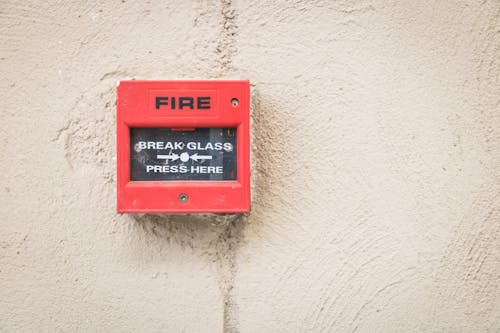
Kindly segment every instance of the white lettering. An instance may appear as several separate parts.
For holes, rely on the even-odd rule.
[[[222,174],[223,172],[223,167],[221,166],[191,166],[191,173],[206,174]]]
[[[189,171],[188,170],[187,166],[183,165],[146,165],[146,172],[161,173],[186,173]]]
[[[233,145],[231,143],[227,142],[222,146],[224,146],[224,150],[228,152],[231,152],[233,149]]]
[[[227,151],[231,151],[233,147],[231,143],[227,142],[227,143],[218,142],[214,143],[208,142],[204,144],[200,142],[188,142],[185,147],[189,150],[214,150],[219,151],[223,149]],[[183,149],[183,145],[182,147],[177,147],[176,145],[175,149]]]

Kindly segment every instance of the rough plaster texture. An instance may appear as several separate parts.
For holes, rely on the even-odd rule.
[[[388,1],[384,0],[324,1],[76,1],[2,1],[0,7],[1,180],[0,199],[3,214],[0,230],[0,332],[106,332],[500,332],[500,218],[499,1]],[[253,86],[253,208],[248,216],[132,216],[115,214],[115,87],[117,79],[215,78],[250,79]]]

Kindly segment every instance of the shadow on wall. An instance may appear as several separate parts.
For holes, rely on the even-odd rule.
[[[251,176],[252,208],[250,214],[150,214],[128,215],[136,227],[148,235],[193,248],[197,247],[207,241],[207,237],[211,234],[216,240],[216,244],[211,244],[218,248],[218,242],[230,242],[238,245],[242,240],[244,229],[249,222],[256,226],[263,221],[266,211],[272,210],[272,194],[269,188],[273,182],[269,171],[272,167],[277,168],[276,162],[285,163],[287,157],[283,156],[280,161],[270,160],[269,156],[276,156],[275,152],[279,150],[275,145],[280,145],[287,140],[281,136],[279,140],[272,138],[278,133],[273,125],[278,123],[274,118],[279,117],[279,112],[275,110],[276,103],[265,103],[272,106],[273,110],[263,110],[260,96],[256,88],[252,86],[251,101]],[[282,125],[285,116],[278,121]]]

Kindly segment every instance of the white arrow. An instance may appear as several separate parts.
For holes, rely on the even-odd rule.
[[[175,160],[179,159],[179,155],[174,153],[175,154],[167,155],[157,155],[157,159],[162,159],[175,161]]]
[[[195,161],[198,162],[200,160],[208,160],[212,159],[212,156],[210,155],[199,155],[196,153],[192,155],[191,154],[190,158]]]

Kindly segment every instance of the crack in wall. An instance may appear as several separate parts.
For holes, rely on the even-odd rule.
[[[221,17],[220,32],[218,36],[218,42],[215,51],[217,58],[216,60],[217,64],[215,72],[212,78],[224,76],[229,72],[233,70],[233,57],[237,52],[236,41],[237,29],[238,27],[235,21],[236,17],[236,13],[231,0],[221,0],[221,8],[220,13]]]
[[[243,239],[242,236],[245,225],[247,223],[245,215],[240,215],[226,225],[217,240],[216,247],[217,268],[218,268],[223,305],[223,332],[228,332],[233,333],[238,332],[238,306],[234,298],[234,283],[238,268],[236,260],[237,251]]]
[[[242,233],[244,229],[246,221],[245,215],[238,215],[236,218],[225,225],[224,230],[217,239],[216,248],[217,268],[219,272],[220,283],[223,305],[223,332],[228,332],[233,333],[238,332],[238,307],[234,297],[234,282],[238,267],[236,261],[236,254],[242,240]],[[237,29],[237,25],[235,21],[236,13],[231,0],[221,0],[221,23],[218,41],[215,51],[217,58],[216,60],[217,64],[215,74],[212,78],[225,76],[230,72],[234,70],[233,63],[233,57],[237,52],[236,41]]]

